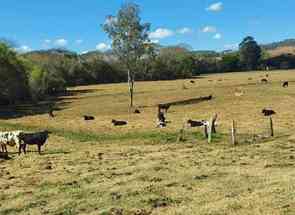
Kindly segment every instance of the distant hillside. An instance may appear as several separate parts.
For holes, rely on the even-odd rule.
[[[283,47],[295,47],[295,39],[287,39],[282,41],[276,42],[275,42],[268,44],[262,45],[263,48],[267,50],[270,50]]]
[[[218,52],[210,50],[195,50],[197,51],[192,51],[193,54],[196,55],[204,57],[218,57],[220,54]]]
[[[107,61],[107,62],[116,61],[116,58],[111,51],[104,52],[96,51],[98,50],[88,52],[83,54],[78,54],[72,51],[64,49],[50,49],[48,50],[33,51],[25,54],[24,55],[30,58],[35,61],[41,61],[47,58],[57,58],[64,57],[73,59],[74,58],[80,57],[85,60],[90,60],[101,59]],[[268,52],[271,57],[278,56],[284,54],[295,54],[295,39],[287,39],[282,41],[266,44],[262,44],[261,47]],[[234,50],[227,50],[219,52],[212,50],[193,50],[187,49],[193,54],[197,56],[204,57],[219,57],[223,54],[230,53]],[[157,49],[166,48],[163,46],[158,46]],[[184,45],[179,45],[179,47],[184,47]]]
[[[103,52],[97,51],[98,50],[94,51],[90,51],[86,53],[80,55],[80,57],[81,57],[85,60],[90,60],[101,59],[107,61],[107,62],[114,61],[117,59],[111,51]]]
[[[295,54],[295,39],[288,39],[278,42],[276,42],[268,44],[261,45],[261,47],[267,51],[271,56],[277,56],[283,54]]]
[[[25,58],[29,59],[33,62],[40,65],[45,64],[50,64],[53,62],[61,62],[65,60],[65,59],[70,60],[76,60],[78,56],[78,54],[74,52],[62,49],[51,49],[49,50],[42,50],[34,51],[23,54],[22,54]]]

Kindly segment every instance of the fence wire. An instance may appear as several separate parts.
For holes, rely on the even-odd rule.
[[[246,124],[242,122],[236,121],[235,122],[236,128],[236,132],[235,136],[237,145],[238,144],[247,144],[258,143],[264,140],[272,137],[271,128],[270,118],[266,118],[265,120],[257,122],[257,123]],[[232,137],[233,136],[229,135],[229,141],[232,141]],[[229,134],[231,134],[233,129],[229,129]]]

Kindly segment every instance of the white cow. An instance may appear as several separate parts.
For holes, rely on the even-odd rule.
[[[15,146],[19,147],[21,143],[21,141],[19,137],[20,135],[23,131],[8,131],[6,132],[0,132],[0,144],[2,152],[7,153],[7,145],[12,146],[12,147]]]

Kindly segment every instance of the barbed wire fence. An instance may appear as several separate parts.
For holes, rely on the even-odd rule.
[[[272,117],[270,117],[272,116],[268,117],[262,122],[253,123],[252,127],[247,124],[247,126],[242,124],[244,123],[234,120],[232,120],[232,123],[230,131],[229,142],[233,144],[233,145],[242,144],[253,144],[258,143],[270,138],[274,137],[274,123]]]

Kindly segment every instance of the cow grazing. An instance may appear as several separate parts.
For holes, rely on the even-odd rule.
[[[38,147],[38,151],[40,155],[41,153],[41,147],[45,144],[47,139],[48,139],[50,132],[46,130],[45,131],[33,133],[23,133],[25,132],[20,133],[19,138],[21,142],[20,141],[19,150],[19,156],[21,153],[22,148],[23,150],[23,151],[26,155],[26,146],[29,145],[37,145]]]
[[[190,126],[191,127],[200,127],[204,126],[208,124],[208,122],[204,120],[199,121],[195,121],[190,119],[190,120],[187,121],[187,122]]]
[[[171,104],[160,104],[158,105],[159,111],[160,113],[160,110],[164,110],[167,114],[168,109],[170,108]]]
[[[111,120],[113,121],[111,121],[114,126],[122,126],[127,125],[127,121],[121,121],[113,119]]]
[[[136,114],[140,114],[141,113],[139,109],[135,109],[134,112]]]
[[[21,131],[10,131],[6,132],[0,132],[0,143],[1,149],[3,153],[8,153],[7,149],[7,145],[12,146],[12,147],[16,145],[19,146],[20,144],[20,134],[23,132]]]
[[[262,111],[262,112],[264,115],[265,116],[270,116],[276,114],[276,112],[270,109],[265,109],[265,107]]]
[[[261,78],[261,83],[267,84],[268,82],[268,80],[264,78],[262,80]]]
[[[196,82],[194,80],[190,80],[190,83],[194,84]]]
[[[92,116],[85,115],[83,116],[85,121],[94,120],[96,119],[94,118],[96,117]]]
[[[290,86],[289,85],[288,81],[287,81],[283,82],[283,83],[282,87],[286,88],[286,87]]]

